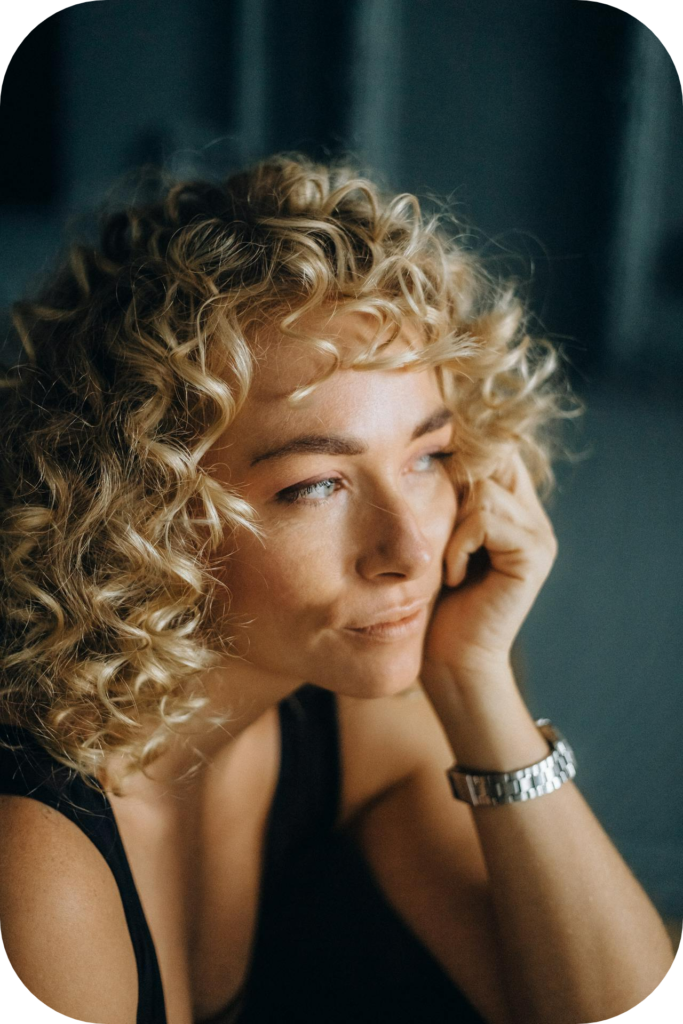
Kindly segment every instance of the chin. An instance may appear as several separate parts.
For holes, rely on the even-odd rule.
[[[419,675],[415,673],[404,675],[396,673],[390,676],[375,675],[361,679],[346,678],[337,685],[329,678],[323,683],[316,684],[338,693],[361,700],[374,700],[380,697],[394,697],[419,689]]]
[[[373,699],[398,695],[412,688],[421,675],[424,653],[424,629],[408,637],[389,643],[365,644],[332,634],[327,633],[321,642],[313,645],[300,665],[300,677],[315,685],[343,696],[359,699]]]

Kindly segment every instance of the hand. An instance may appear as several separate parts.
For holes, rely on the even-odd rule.
[[[446,671],[449,677],[466,680],[509,667],[510,652],[514,640],[552,566],[558,546],[551,524],[539,500],[528,471],[517,450],[487,478],[476,483],[468,499],[459,510],[454,529],[444,553],[444,584],[434,606],[425,639],[422,680],[428,686],[428,676]],[[470,558],[476,551],[479,571],[468,573]]]

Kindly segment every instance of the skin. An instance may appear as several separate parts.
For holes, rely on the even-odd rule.
[[[442,582],[442,560],[457,514],[457,498],[443,462],[432,455],[447,449],[452,432],[449,424],[410,443],[412,427],[444,404],[434,372],[340,370],[316,391],[307,408],[290,411],[282,395],[301,382],[312,379],[319,363],[303,345],[287,345],[266,362],[256,385],[229,432],[222,463],[214,468],[219,479],[235,484],[257,509],[268,537],[264,546],[244,530],[236,557],[231,558],[224,578],[233,595],[231,612],[254,625],[240,631],[238,649],[265,674],[289,678],[294,685],[306,680],[350,696],[387,696],[411,686],[419,672],[427,614],[421,631],[391,646],[360,644],[346,627],[376,619],[381,611],[419,601],[433,604]],[[303,453],[249,467],[251,454],[295,435],[306,434],[352,435],[367,445],[367,454],[337,456]],[[369,326],[353,315],[332,324],[334,332],[350,343],[363,342]],[[284,503],[283,492],[297,486],[312,485],[295,503]]]
[[[229,540],[229,557],[218,560],[220,616],[227,606],[235,656],[205,675],[204,682],[212,701],[204,714],[231,712],[228,727],[206,729],[196,719],[188,738],[182,733],[147,770],[124,779],[123,792],[154,799],[194,766],[200,753],[203,773],[223,764],[239,737],[306,681],[352,697],[382,697],[410,688],[419,675],[428,617],[442,584],[444,552],[457,516],[457,499],[444,465],[430,454],[447,448],[452,434],[449,424],[409,444],[409,436],[415,425],[444,404],[434,372],[340,371],[316,390],[304,409],[292,409],[285,398],[292,390],[315,379],[325,365],[311,347],[285,338],[271,327],[254,340],[260,364],[247,399],[225,433],[202,461],[204,468],[227,487],[236,488],[256,509],[266,538],[263,543],[242,528]],[[380,611],[422,600],[426,603],[420,631],[392,644],[363,644],[343,627],[376,619]],[[250,465],[254,453],[308,433],[351,435],[369,447],[365,455],[343,456],[304,454]],[[320,313],[305,320],[305,329],[326,332],[350,351],[371,339],[374,327],[364,315],[336,316]],[[277,500],[285,489],[331,478],[336,480],[294,504]],[[119,776],[120,761],[112,755],[100,777],[107,784]],[[395,350],[403,350],[406,340],[398,339]]]

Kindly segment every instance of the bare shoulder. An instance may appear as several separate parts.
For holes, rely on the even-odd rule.
[[[134,1024],[137,1011],[138,984],[136,962],[117,885],[106,862],[89,838],[68,818],[43,803],[25,796],[0,795],[0,920],[3,944],[8,958],[20,980],[42,1002],[66,1016],[109,1024]]]
[[[444,772],[455,760],[440,722],[418,680],[410,689],[394,696],[369,699],[355,698],[339,695],[337,700],[340,728],[340,743],[343,772],[342,799],[342,823],[346,823],[362,808],[368,805],[427,765]]]

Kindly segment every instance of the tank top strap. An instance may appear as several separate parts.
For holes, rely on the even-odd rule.
[[[275,879],[280,869],[294,853],[298,853],[334,828],[339,813],[340,797],[340,759],[337,705],[335,694],[308,682],[279,704],[281,744],[280,771],[269,819],[263,880],[267,884]]]
[[[167,1024],[162,983],[155,948],[132,875],[111,805],[96,779],[92,779],[96,789],[91,788],[74,772],[59,763],[42,747],[27,729],[0,723],[0,794],[25,796],[48,805],[76,824],[94,844],[109,865],[119,890],[137,964],[139,993],[138,998],[137,1024]]]

